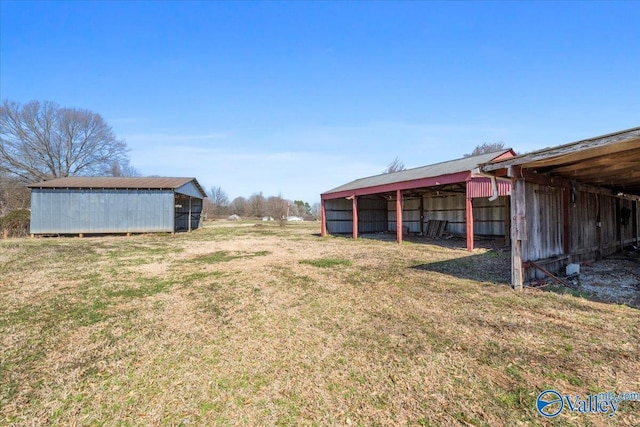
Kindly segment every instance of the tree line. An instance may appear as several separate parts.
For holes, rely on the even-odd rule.
[[[230,200],[226,192],[219,186],[213,186],[207,193],[208,197],[204,203],[203,212],[208,219],[223,218],[233,214],[243,217],[251,217],[260,218],[267,217],[276,220],[281,220],[293,216],[301,217],[306,220],[316,219],[319,215],[319,203],[312,206],[307,202],[300,200],[289,200],[284,198],[280,195],[276,196],[264,196],[261,191],[254,193],[248,198],[240,196]]]

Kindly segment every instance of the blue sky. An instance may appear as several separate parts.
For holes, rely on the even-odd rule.
[[[640,125],[640,2],[308,2],[14,2],[0,1],[0,98],[17,101],[52,100],[63,106],[87,108],[101,114],[129,146],[132,163],[143,175],[195,176],[206,189],[218,184],[233,198],[258,192],[316,203],[321,192],[360,177],[380,173],[397,155],[408,168],[458,158],[483,142],[502,141],[520,152],[562,144]]]

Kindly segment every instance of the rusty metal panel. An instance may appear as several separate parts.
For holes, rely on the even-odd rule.
[[[467,197],[476,198],[488,198],[494,195],[494,191],[493,185],[491,179],[486,177],[473,177],[467,186]],[[511,193],[511,180],[496,179],[496,184],[499,196],[509,196]]]

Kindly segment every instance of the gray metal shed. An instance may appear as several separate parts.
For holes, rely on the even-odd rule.
[[[207,195],[195,178],[179,178],[157,177],[150,178],[112,177],[66,177],[32,184],[28,186],[31,190],[31,234],[82,234],[164,232],[189,231],[198,227],[204,199]]]

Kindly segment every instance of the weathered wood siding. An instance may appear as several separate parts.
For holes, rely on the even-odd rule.
[[[569,262],[581,262],[611,255],[625,246],[636,243],[640,238],[637,224],[640,223],[640,215],[637,202],[605,194],[601,191],[589,190],[576,191],[569,188],[553,187],[526,182],[526,198],[527,240],[523,242],[522,253],[522,261],[544,261],[546,269],[553,272],[559,271]],[[568,253],[565,253],[564,209],[568,209]],[[531,268],[526,271],[525,280],[530,280],[535,277],[544,277],[541,272]],[[631,214],[627,222],[623,225],[621,211],[627,208]],[[564,203],[565,191],[568,203],[566,207]]]
[[[527,203],[526,208],[527,230],[527,244],[522,247],[522,261],[533,261],[547,258],[563,254],[563,229],[562,200],[562,190],[558,188],[526,183],[526,190]]]

